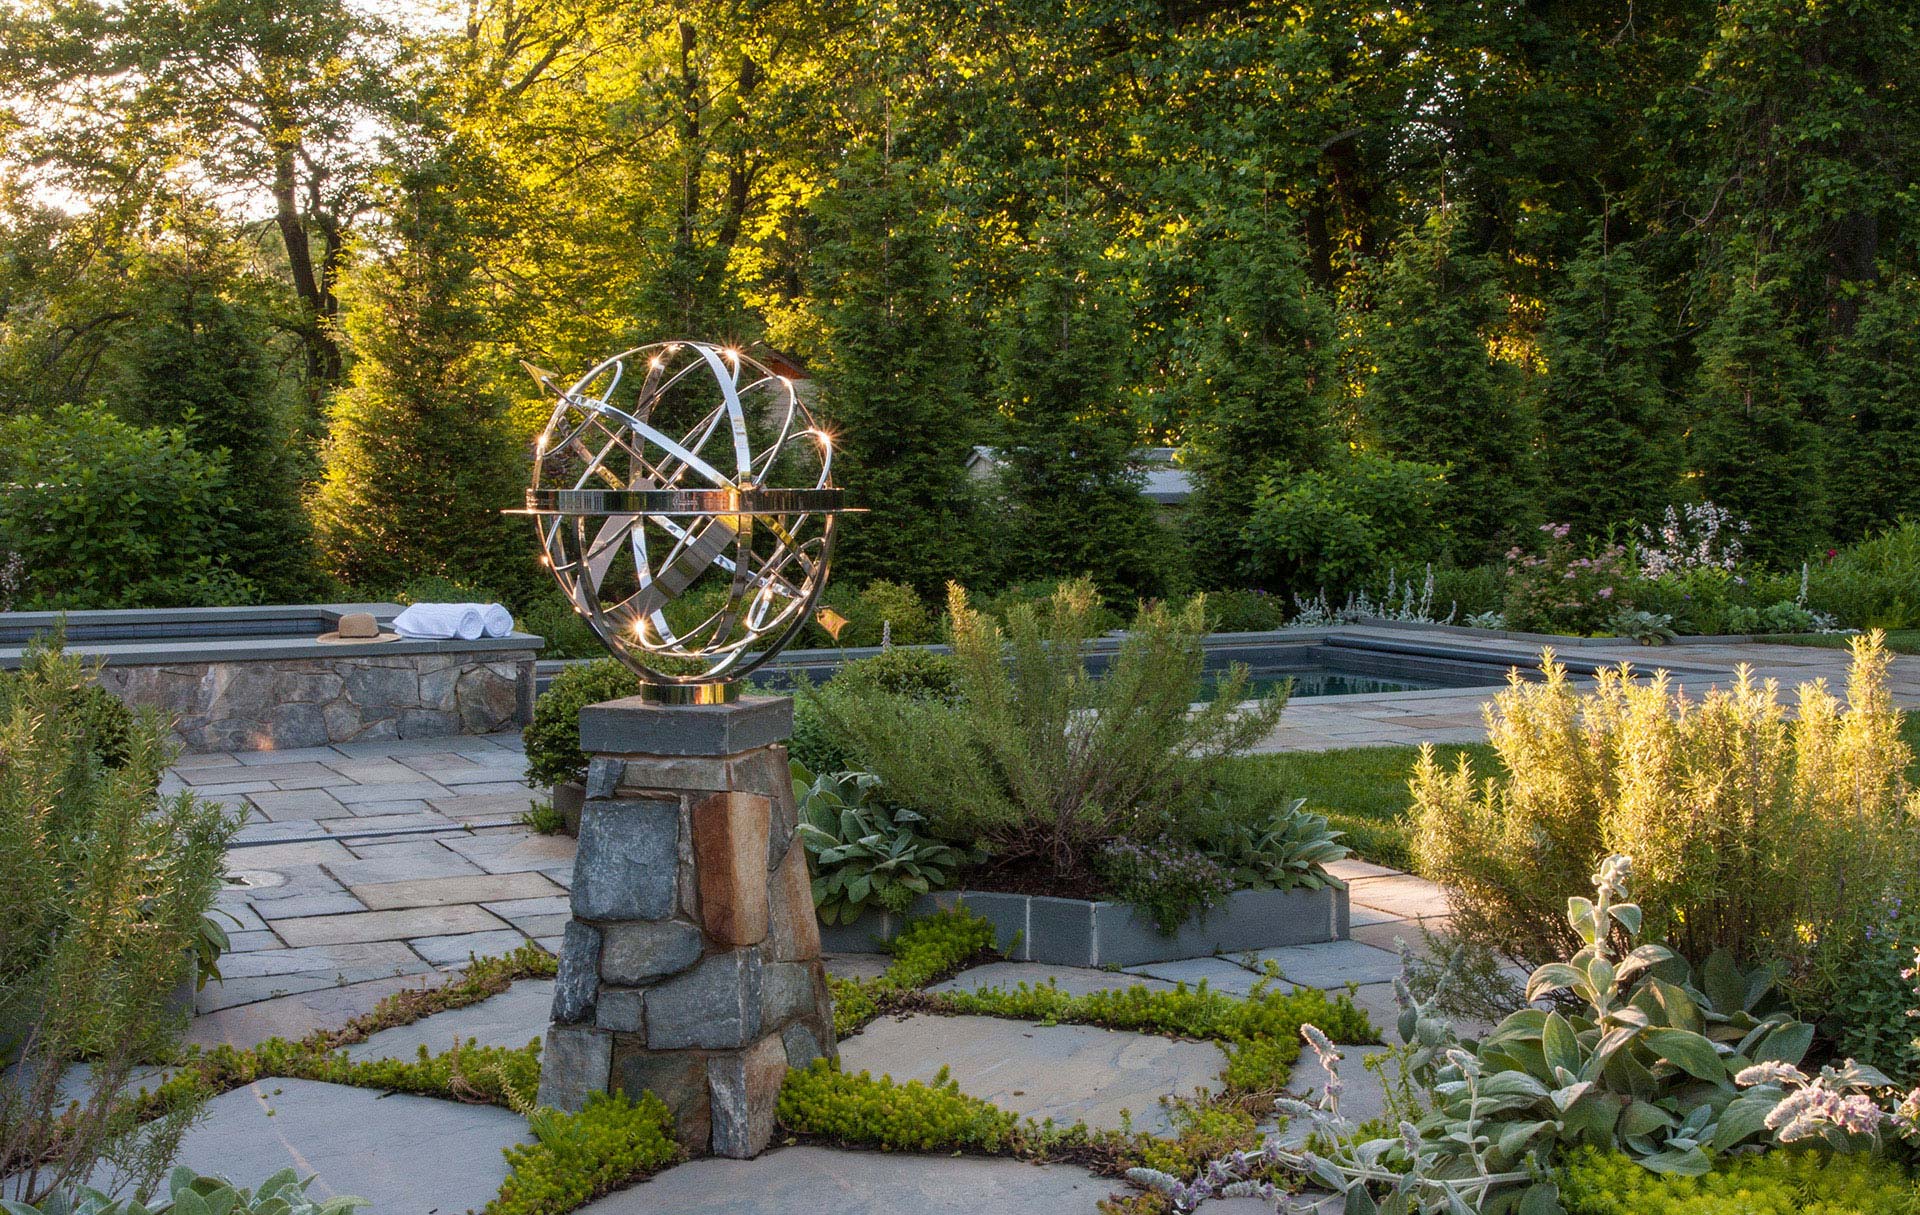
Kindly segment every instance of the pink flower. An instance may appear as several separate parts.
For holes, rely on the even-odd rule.
[[[1614,590],[1610,586],[1601,588],[1597,593],[1599,598],[1604,599],[1610,599]]]

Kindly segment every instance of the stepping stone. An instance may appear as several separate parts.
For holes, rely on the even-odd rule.
[[[1398,1068],[1389,1059],[1376,1070],[1364,1066],[1367,1060],[1390,1053],[1390,1047],[1342,1045],[1339,1049],[1343,1057],[1338,1066],[1344,1088],[1340,1103],[1340,1114],[1357,1125],[1387,1115],[1386,1084],[1398,1080]],[[1287,1085],[1288,1093],[1305,1100],[1317,1101],[1329,1078],[1311,1049],[1303,1048],[1301,1059],[1296,1065]],[[1295,1136],[1308,1129],[1304,1122],[1295,1122],[1287,1128]]]
[[[1061,991],[1075,996],[1103,990],[1119,990],[1137,986],[1160,990],[1173,990],[1173,983],[1136,974],[1035,963],[1003,962],[991,963],[968,970],[953,978],[928,988],[932,992],[964,991],[968,992],[997,987],[1012,990],[1024,983],[1031,987],[1045,987],[1050,981]]]
[[[411,879],[353,886],[350,890],[371,910],[381,910],[514,900],[550,898],[560,895],[559,888],[537,873],[476,875]]]
[[[528,938],[515,928],[504,929],[463,934],[421,937],[408,940],[407,944],[424,959],[435,966],[452,969],[464,969],[472,959],[503,956],[520,947]]]
[[[777,1149],[751,1161],[703,1159],[673,1168],[648,1181],[581,1207],[577,1215],[782,1215],[810,1211],[849,1215],[1097,1215],[1099,1201],[1126,1189],[1124,1182],[1101,1178],[1071,1165],[1037,1166],[1014,1160],[845,1151],[808,1146]]]
[[[1388,912],[1402,918],[1411,918],[1448,915],[1451,911],[1443,888],[1425,879],[1409,875],[1385,877],[1356,881],[1350,885],[1350,902],[1356,910],[1363,906]]]
[[[277,920],[274,928],[290,945],[297,946],[386,941],[505,929],[505,923],[474,905],[457,905],[452,907],[373,911]]]
[[[1346,859],[1325,864],[1324,868],[1329,875],[1350,882],[1362,879],[1402,875],[1402,871],[1362,860],[1356,857],[1350,857]]]
[[[348,1057],[355,1060],[378,1059],[413,1060],[420,1046],[425,1045],[431,1053],[440,1053],[457,1043],[473,1039],[481,1045],[518,1049],[543,1036],[548,1026],[553,996],[553,980],[525,979],[512,984],[506,991],[475,1004],[438,1013],[412,1023],[380,1031],[361,1043],[346,1047]]]
[[[310,990],[203,1012],[191,1022],[185,1040],[205,1046],[224,1044],[246,1049],[276,1036],[296,1041],[318,1030],[338,1028],[356,1016],[371,1011],[384,997],[405,990],[417,990],[438,985],[446,979],[422,965],[419,973],[339,985],[331,981]],[[202,996],[215,988],[211,983]]]
[[[205,1173],[221,1174],[248,1188],[285,1167],[316,1176],[307,1192],[316,1199],[352,1194],[372,1201],[369,1210],[386,1215],[437,1215],[481,1208],[496,1195],[507,1173],[503,1149],[533,1139],[523,1119],[504,1109],[304,1080],[273,1078],[218,1096],[208,1103],[206,1116],[186,1134],[176,1161]]]
[[[1191,989],[1204,980],[1210,989],[1244,997],[1263,976],[1224,957],[1207,957],[1146,965],[1130,968],[1127,973],[1146,976],[1173,983],[1186,983]],[[1270,985],[1270,990],[1289,991],[1294,984],[1279,982]]]
[[[1327,989],[1341,988],[1350,983],[1359,984],[1390,982],[1400,974],[1400,959],[1396,953],[1351,940],[1276,948],[1256,952],[1252,956],[1257,964],[1274,961],[1286,979],[1297,985]]]
[[[1049,1026],[990,1017],[882,1017],[839,1045],[843,1071],[890,1075],[896,1082],[931,1081],[944,1064],[962,1091],[1015,1113],[1068,1125],[1080,1120],[1097,1129],[1120,1129],[1123,1109],[1131,1115],[1133,1128],[1166,1134],[1172,1126],[1159,1100],[1168,1095],[1191,1096],[1196,1088],[1218,1088],[1226,1057],[1217,1045],[1080,1025]]]

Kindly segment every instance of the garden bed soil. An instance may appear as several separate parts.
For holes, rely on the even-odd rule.
[[[1342,882],[1316,890],[1240,890],[1229,895],[1204,916],[1188,922],[1169,936],[1129,905],[1110,901],[972,890],[921,896],[903,917],[879,910],[865,912],[851,924],[821,926],[823,950],[832,953],[870,952],[894,937],[909,920],[960,904],[995,925],[997,949],[1009,959],[1081,967],[1121,967],[1345,939],[1349,936],[1348,891]]]

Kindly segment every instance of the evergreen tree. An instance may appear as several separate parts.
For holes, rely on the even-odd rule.
[[[1825,466],[1822,432],[1813,415],[1820,393],[1813,366],[1800,345],[1799,325],[1783,306],[1789,288],[1784,279],[1767,276],[1767,262],[1750,275],[1736,279],[1715,318],[1697,342],[1699,365],[1692,400],[1692,447],[1690,456],[1704,496],[1753,524],[1746,550],[1760,559],[1794,563],[1826,536]]]
[[[1250,575],[1249,555],[1241,538],[1262,478],[1306,471],[1323,465],[1331,448],[1329,397],[1335,387],[1333,320],[1326,300],[1308,280],[1304,247],[1294,234],[1292,217],[1254,204],[1241,207],[1208,250],[1208,275],[1184,455],[1198,482],[1189,524],[1196,550],[1208,556],[1197,573],[1210,585],[1231,585]]]
[[[1657,369],[1663,341],[1649,276],[1628,246],[1605,247],[1597,230],[1565,269],[1550,306],[1541,346],[1547,367],[1542,403],[1544,468],[1543,502],[1548,519],[1570,524],[1584,534],[1603,534],[1609,526],[1630,521],[1653,522],[1676,495],[1680,438]]]
[[[524,459],[506,425],[507,399],[483,358],[484,325],[475,305],[475,214],[485,196],[485,165],[442,146],[419,156],[397,176],[392,202],[394,248],[384,256],[369,255],[356,267],[348,285],[347,335],[355,358],[345,386],[333,399],[323,481],[313,506],[323,556],[331,572],[352,586],[384,591],[423,576],[442,576],[514,599],[524,595],[534,574],[535,545],[525,523],[499,513],[519,504],[525,480]]]
[[[189,270],[167,274],[143,310],[144,327],[131,339],[126,412],[150,424],[182,427],[195,448],[210,454],[225,452],[230,511],[223,546],[228,567],[254,582],[269,602],[298,602],[325,594],[315,561],[312,529],[300,500],[305,471],[292,405],[269,361],[270,322],[255,310],[224,296],[215,277]]]
[[[994,389],[1001,404],[1002,434],[997,557],[1008,581],[1088,573],[1108,593],[1156,594],[1164,590],[1168,536],[1152,516],[1131,457],[1138,432],[1119,376],[1127,325],[1108,270],[1070,222],[1043,221],[1024,257],[1024,279],[997,336]]]
[[[1503,539],[1526,528],[1532,517],[1531,424],[1508,373],[1490,357],[1489,336],[1503,316],[1504,303],[1493,258],[1467,249],[1463,220],[1452,210],[1442,209],[1397,242],[1380,275],[1368,330],[1375,368],[1363,400],[1364,422],[1390,454],[1406,459],[1449,466],[1448,479],[1453,488],[1447,504],[1470,559],[1499,548]]]
[[[1903,517],[1920,519],[1920,277],[1908,272],[1885,279],[1864,301],[1855,330],[1839,343],[1827,363],[1833,432],[1832,471],[1834,518],[1837,537],[1846,541]]]
[[[911,584],[925,594],[937,594],[948,579],[967,579],[977,558],[973,497],[965,467],[973,440],[975,399],[968,392],[974,349],[953,303],[950,265],[938,250],[929,218],[932,200],[908,170],[867,150],[850,159],[816,209],[820,225],[815,294],[825,333],[821,412],[835,436],[835,472],[853,503],[872,513],[843,520],[836,561],[842,581],[854,586],[882,578]]]

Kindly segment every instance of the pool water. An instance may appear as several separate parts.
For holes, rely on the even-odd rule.
[[[1329,667],[1311,667],[1281,672],[1256,672],[1248,682],[1249,696],[1263,696],[1291,681],[1293,698],[1385,693],[1458,687],[1458,683],[1402,677],[1391,678],[1340,670]],[[1213,699],[1217,692],[1217,682],[1209,678],[1203,693],[1206,699]]]

